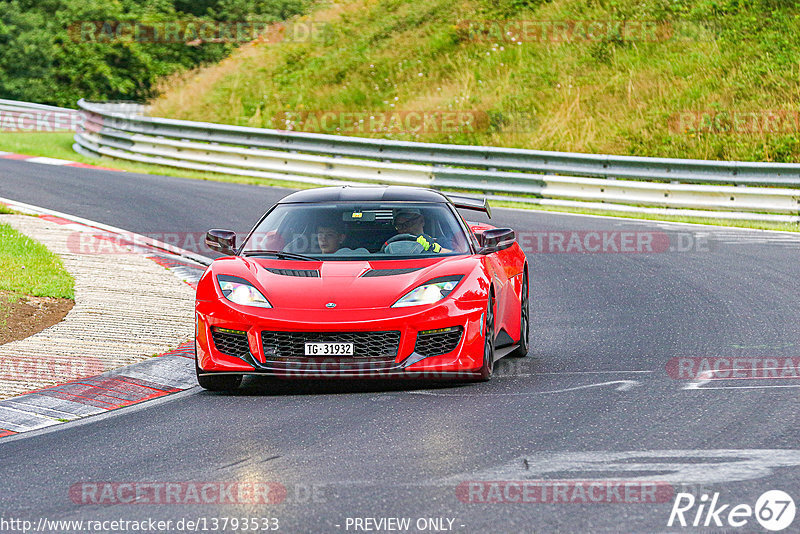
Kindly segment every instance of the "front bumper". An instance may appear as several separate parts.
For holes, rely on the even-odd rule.
[[[260,374],[292,378],[403,378],[426,379],[470,379],[476,377],[483,363],[483,329],[485,303],[450,300],[433,305],[383,310],[299,310],[253,309],[222,301],[196,301],[197,336],[196,343],[199,374]],[[337,333],[400,332],[397,353],[392,356],[364,353],[349,357],[275,357],[265,353],[262,335],[263,331],[294,333]],[[418,333],[422,332],[460,326],[463,330],[455,348],[444,354],[426,356],[415,351]],[[212,336],[212,328],[245,333],[240,338],[243,344],[246,334],[246,346],[242,346],[235,356],[220,350]]]

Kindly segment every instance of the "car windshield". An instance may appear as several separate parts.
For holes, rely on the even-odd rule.
[[[244,243],[240,254],[250,256],[271,255],[288,259],[301,259],[300,255],[310,258],[327,260],[411,258],[471,253],[468,240],[454,213],[443,203],[359,202],[310,204],[279,204],[259,224]]]

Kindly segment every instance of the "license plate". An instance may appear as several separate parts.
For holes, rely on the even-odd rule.
[[[354,343],[349,343],[316,342],[305,342],[305,356],[354,356]]]

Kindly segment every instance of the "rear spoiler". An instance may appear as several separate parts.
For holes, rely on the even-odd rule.
[[[481,211],[487,214],[488,217],[491,218],[491,211],[487,198],[477,198],[448,193],[445,194],[457,208]]]

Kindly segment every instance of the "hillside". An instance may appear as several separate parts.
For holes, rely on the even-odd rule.
[[[342,0],[333,4],[320,4],[305,17],[288,24],[285,39],[270,37],[245,45],[220,63],[160,82],[161,96],[153,101],[153,115],[264,127],[275,127],[423,141],[497,145],[552,150],[692,158],[779,161],[800,161],[800,133],[797,122],[800,91],[800,9],[791,0],[552,0],[485,0]],[[466,120],[459,129],[435,113],[461,111],[455,121]],[[371,134],[358,120],[373,121],[381,131]],[[433,119],[421,132],[414,114]],[[314,28],[313,39],[300,30]]]

